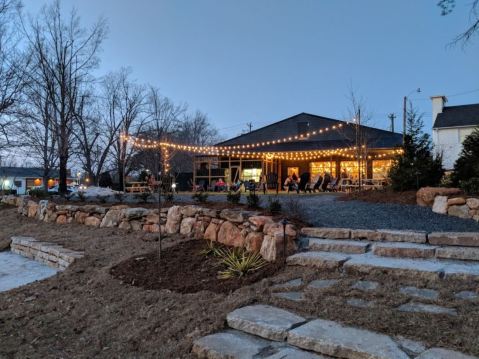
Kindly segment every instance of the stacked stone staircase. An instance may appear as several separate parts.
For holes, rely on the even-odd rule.
[[[229,329],[203,337],[195,341],[192,350],[199,358],[216,359],[325,359],[329,358],[372,359],[472,359],[475,358],[458,352],[440,348],[426,348],[422,343],[401,337],[393,338],[389,336],[367,330],[346,326],[336,322],[317,318],[305,318],[288,311],[275,307],[261,304],[240,308],[228,314],[227,321]]]
[[[301,241],[304,247],[304,251],[288,257],[287,262],[291,265],[311,266],[323,269],[336,269],[340,268],[347,271],[365,274],[377,271],[401,275],[414,275],[428,280],[442,278],[479,279],[479,233],[433,233],[406,231],[382,230],[355,230],[340,228],[303,228]]]

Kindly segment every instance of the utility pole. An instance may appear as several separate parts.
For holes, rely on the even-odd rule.
[[[406,129],[406,117],[407,107],[406,109],[407,103],[407,96],[404,96],[403,101],[403,144],[405,143]]]
[[[394,123],[394,121],[396,117],[397,116],[393,113],[392,113],[388,115],[389,120],[390,118],[391,124],[390,126],[391,132],[395,132]]]
[[[361,135],[360,130],[361,132],[361,112],[360,108],[358,108],[356,126],[356,140],[357,152],[358,172],[358,186],[359,192],[361,189],[361,152],[362,154],[361,145]]]

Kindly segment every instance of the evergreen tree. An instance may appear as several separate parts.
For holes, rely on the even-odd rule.
[[[424,186],[434,186],[439,183],[444,173],[441,156],[433,157],[431,140],[429,135],[422,130],[424,126],[422,118],[423,114],[418,114],[416,109],[413,108],[410,102],[407,114],[407,128],[404,144],[404,153],[396,158],[396,160],[390,170],[390,175],[393,190],[397,191],[401,191],[417,189]]]
[[[470,135],[465,138],[462,151],[459,157],[454,164],[454,171],[452,175],[452,179],[453,185],[462,187],[465,183],[470,181],[477,182],[479,181],[479,128],[476,128]]]

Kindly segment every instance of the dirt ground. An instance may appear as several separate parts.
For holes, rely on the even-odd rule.
[[[32,236],[40,240],[59,243],[68,248],[85,251],[86,256],[63,272],[45,280],[6,292],[0,293],[0,358],[113,358],[192,358],[190,352],[193,341],[202,336],[225,328],[226,314],[238,307],[258,302],[279,305],[309,317],[318,316],[391,334],[401,334],[411,339],[422,340],[428,344],[455,348],[464,352],[479,355],[479,308],[478,304],[454,299],[453,292],[461,290],[477,290],[477,283],[448,283],[443,281],[432,283],[421,283],[411,278],[394,280],[385,276],[345,276],[341,273],[326,273],[304,268],[288,268],[271,277],[226,293],[217,293],[210,291],[182,294],[167,289],[149,290],[127,284],[111,276],[110,271],[113,266],[134,256],[144,255],[157,249],[158,242],[145,242],[143,233],[127,232],[117,229],[97,229],[75,224],[63,225],[43,223],[17,215],[14,209],[0,210],[0,240],[15,235]],[[428,314],[398,313],[393,307],[408,300],[404,295],[398,293],[398,287],[405,284],[440,289],[441,297],[432,303],[456,308],[460,314],[456,317]],[[340,285],[320,293],[308,293],[309,302],[300,305],[271,297],[271,285],[298,277],[308,280],[320,278],[342,278]],[[380,289],[370,294],[349,289],[350,284],[357,279],[378,280],[381,284]],[[377,301],[376,309],[362,309],[350,307],[344,304],[350,296]],[[183,240],[173,238],[164,243],[170,246]]]

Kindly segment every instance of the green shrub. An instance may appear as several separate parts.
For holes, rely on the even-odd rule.
[[[271,199],[273,198],[269,197],[268,200],[268,209],[271,214],[274,215],[281,213],[282,208],[281,203],[278,198]]]
[[[192,198],[195,202],[204,203],[207,201],[208,195],[206,192],[202,191],[196,191],[192,196]]]
[[[199,253],[205,256],[209,256],[211,255],[217,257],[222,253],[220,248],[216,245],[214,241],[208,240],[206,240],[206,244],[205,248]]]
[[[468,136],[467,136],[463,142],[463,148],[459,157],[456,161],[454,165],[454,171],[452,175],[452,181],[455,186],[460,185],[460,181],[465,182],[471,181],[475,178],[479,178],[479,128],[477,128]],[[468,185],[466,183],[466,188]]]
[[[232,249],[228,248],[229,249],[219,249],[217,254],[221,259],[222,264],[226,265],[226,269],[218,273],[218,277],[221,279],[230,279],[236,277],[241,277],[258,270],[265,266],[267,263],[258,252],[248,252],[242,248],[236,248]]]
[[[227,196],[226,198],[228,202],[233,204],[237,204],[240,202],[241,198],[241,192],[239,191],[228,191]]]
[[[255,194],[257,193],[252,192],[251,191],[247,197],[246,196],[247,201],[247,205],[248,207],[253,209],[261,207],[260,206],[260,199],[258,195]]]
[[[446,173],[448,174],[444,174],[440,181],[439,185],[442,187],[451,187],[453,186],[452,175],[451,173]]]
[[[33,189],[29,190],[29,195],[36,198],[41,199],[48,197],[49,197],[49,193],[44,190],[45,189],[35,188],[37,189]]]
[[[479,195],[479,177],[475,177],[468,180],[464,180],[459,182],[459,186],[466,194],[471,195]]]

